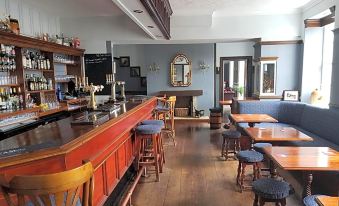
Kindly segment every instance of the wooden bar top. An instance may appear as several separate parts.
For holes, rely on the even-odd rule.
[[[316,198],[316,202],[321,206],[338,206],[339,204],[339,197],[335,197],[323,196],[319,196],[317,197]]]
[[[286,141],[313,141],[313,139],[307,135],[294,128],[290,127],[283,127],[263,128],[254,127],[252,128],[245,128],[245,132],[256,142],[264,141],[265,142]]]
[[[25,158],[21,158],[21,153],[29,156],[33,153],[31,157],[36,158],[38,153],[41,155],[48,157],[48,155],[56,155],[60,153],[66,152],[79,146],[89,140],[93,136],[105,131],[109,127],[110,127],[124,117],[124,116],[131,115],[144,105],[154,100],[155,96],[142,103],[140,102],[129,102],[124,105],[127,110],[121,109],[114,115],[110,115],[110,120],[98,126],[88,125],[70,125],[74,118],[75,117],[70,117],[54,122],[39,127],[14,136],[4,140],[0,141],[0,160],[1,162],[0,167],[11,165],[16,161],[25,161]]]
[[[339,171],[339,152],[327,147],[277,147],[265,147],[264,150],[267,155],[276,163],[282,168],[286,170],[316,171]]]
[[[230,117],[237,123],[265,123],[263,122],[270,123],[274,123],[278,122],[277,120],[270,116],[266,114],[231,114]]]

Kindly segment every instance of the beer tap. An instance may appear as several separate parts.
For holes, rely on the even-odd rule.
[[[112,103],[116,102],[116,83],[115,79],[116,69],[116,64],[114,61],[113,64],[112,74],[106,74],[106,83],[107,85],[111,85],[111,95],[109,99],[109,102],[114,102]]]

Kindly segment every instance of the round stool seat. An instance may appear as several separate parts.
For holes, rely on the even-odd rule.
[[[249,150],[244,150],[246,151],[241,151],[236,154],[238,155],[236,155],[239,161],[252,163],[259,162],[263,161],[264,158],[262,154],[258,152]]]
[[[315,198],[321,196],[326,196],[324,195],[313,195],[309,196],[306,196],[303,200],[303,202],[305,206],[318,206],[320,205],[316,202]]]
[[[157,125],[163,127],[164,127],[164,122],[161,120],[145,120],[141,122],[141,125]]]
[[[159,106],[159,105],[155,107],[155,111],[162,112],[166,112],[170,111],[170,108],[163,106]]]
[[[148,135],[156,134],[161,132],[161,126],[157,125],[140,125],[136,128],[136,132],[139,134]]]
[[[222,113],[222,108],[217,107],[215,108],[211,108],[209,109],[211,113]]]
[[[270,178],[262,178],[264,179],[260,179],[253,182],[253,189],[254,193],[261,197],[269,199],[282,199],[287,197],[288,196],[289,196],[290,187],[288,183],[286,182],[280,181]]]
[[[229,131],[224,131],[222,134],[223,137],[226,138],[236,139],[240,138],[241,134],[239,131],[231,130],[227,130]]]
[[[253,146],[254,150],[256,150],[256,151],[261,153],[263,154],[265,153],[263,149],[263,148],[268,147],[272,147],[272,144],[270,143],[255,143]]]

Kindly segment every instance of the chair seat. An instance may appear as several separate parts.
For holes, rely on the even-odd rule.
[[[306,196],[303,200],[303,202],[305,206],[318,206],[320,205],[316,202],[315,198],[321,196],[326,196],[324,195],[313,195],[309,196]]]
[[[263,178],[253,182],[253,189],[254,193],[261,197],[269,199],[275,199],[273,200],[287,198],[285,197],[289,196],[290,187],[288,183],[283,181],[279,181],[271,178]]]
[[[156,134],[161,132],[161,126],[157,125],[140,125],[136,128],[136,132],[139,134],[149,135]]]
[[[170,111],[170,108],[163,106],[157,106],[156,105],[155,110],[159,112],[159,111],[162,112],[166,112]]]
[[[157,125],[163,127],[164,127],[164,122],[161,120],[145,120],[141,122],[141,125]]]
[[[55,200],[54,196],[50,196],[51,200],[52,200],[51,202],[51,206],[56,206],[55,202],[54,198]],[[75,206],[82,206],[82,204],[80,198],[78,198],[78,199]],[[34,202],[28,201],[25,206],[36,206],[32,203]],[[39,201],[40,205],[40,206],[44,206],[43,202],[41,201]],[[66,196],[65,194],[64,201],[64,205],[66,202]]]
[[[246,151],[241,151],[236,154],[238,155],[236,155],[239,161],[253,163],[259,162],[263,161],[263,157],[264,158],[262,154],[258,152],[250,150],[244,150]]]
[[[222,108],[211,108],[209,109],[211,113],[222,113]]]
[[[268,147],[272,147],[272,144],[270,143],[255,143],[253,146],[254,150],[256,150],[256,151],[261,153],[263,154],[265,153],[263,149],[263,148]]]
[[[223,137],[226,138],[231,138],[236,139],[240,138],[241,134],[241,133],[235,130],[227,130],[229,131],[224,131],[222,134]]]

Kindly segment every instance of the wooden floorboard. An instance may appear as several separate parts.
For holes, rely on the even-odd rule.
[[[252,191],[245,191],[241,193],[235,183],[238,161],[225,161],[220,158],[221,142],[221,137],[220,133],[224,130],[209,130],[209,123],[199,122],[192,122],[178,121],[176,124],[176,139],[177,143],[176,147],[170,146],[165,146],[166,162],[164,167],[164,171],[160,176],[160,182],[155,182],[155,175],[153,171],[149,171],[150,177],[146,178],[142,177],[135,190],[132,197],[132,204],[135,206],[231,206],[252,206],[254,197]],[[301,201],[296,195],[292,195],[288,199],[287,205],[299,206]],[[250,168],[248,172],[252,172]],[[267,205],[274,205],[268,203]]]

